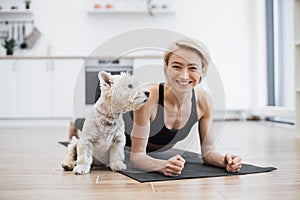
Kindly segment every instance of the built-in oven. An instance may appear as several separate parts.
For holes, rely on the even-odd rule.
[[[131,58],[109,59],[103,59],[89,58],[85,60],[85,104],[87,105],[94,104],[95,102],[95,94],[96,88],[98,85],[98,80],[99,82],[98,75],[99,71],[104,71],[108,72],[112,74],[119,74],[122,72],[127,72],[131,74],[133,73],[133,59]]]

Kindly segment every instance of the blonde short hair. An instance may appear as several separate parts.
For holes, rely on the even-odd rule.
[[[202,61],[202,68],[204,68],[206,73],[206,69],[209,64],[210,60],[210,57],[208,52],[206,49],[205,45],[199,41],[193,39],[187,38],[183,38],[185,39],[178,40],[171,44],[164,54],[164,63],[165,67],[168,66],[168,63],[171,56],[176,50],[183,49],[191,50],[199,55]]]

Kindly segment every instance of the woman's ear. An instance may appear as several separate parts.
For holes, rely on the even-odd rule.
[[[201,76],[204,77],[207,71],[207,66],[202,67],[202,71],[201,69],[202,73]]]
[[[165,64],[164,65],[164,73],[165,73],[168,66]]]
[[[202,80],[206,73],[207,67],[202,67],[201,70],[199,82],[200,84]]]

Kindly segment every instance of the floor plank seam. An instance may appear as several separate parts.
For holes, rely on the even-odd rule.
[[[56,172],[61,172],[63,170],[60,169],[56,169],[52,174],[52,175],[56,175],[58,173]]]
[[[99,178],[100,180],[99,174],[96,179],[95,185],[96,184],[100,183],[99,182]]]
[[[152,182],[150,182],[151,187],[152,191],[152,192],[156,192],[154,186]]]
[[[226,198],[226,197],[222,192],[218,190],[218,193],[222,196],[224,200],[228,200],[228,198]]]

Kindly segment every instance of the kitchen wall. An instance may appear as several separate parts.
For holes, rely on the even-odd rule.
[[[176,9],[175,14],[162,14],[151,16],[146,13],[142,14],[126,13],[128,14],[100,14],[87,12],[87,7],[91,0],[33,0],[31,6],[34,16],[35,25],[40,31],[42,35],[32,50],[24,51],[16,51],[16,55],[40,55],[81,56],[89,55],[96,47],[109,38],[120,33],[131,30],[145,27],[166,28],[203,41],[208,47],[211,53],[212,58],[219,72],[224,85],[226,98],[226,108],[233,110],[246,110],[251,111],[264,106],[266,103],[266,73],[265,6],[263,0],[169,0]],[[122,2],[133,3],[134,0],[122,0]],[[4,55],[3,48],[0,54]]]

